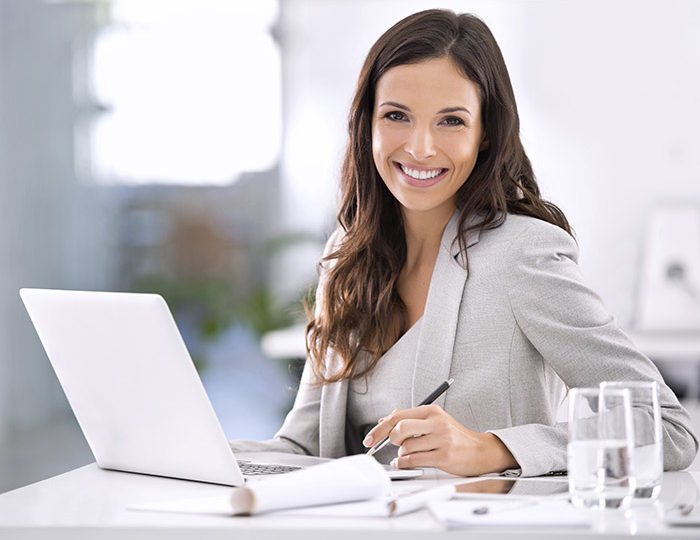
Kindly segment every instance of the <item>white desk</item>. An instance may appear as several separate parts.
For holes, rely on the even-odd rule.
[[[92,464],[38,483],[0,495],[0,539],[76,538],[105,539],[140,538],[177,540],[187,538],[198,539],[315,540],[422,539],[445,538],[493,539],[502,538],[624,538],[633,534],[638,538],[700,538],[700,527],[669,528],[657,518],[662,504],[671,505],[697,500],[700,483],[700,472],[666,473],[660,498],[656,505],[634,505],[628,516],[616,511],[604,512],[591,529],[529,528],[446,530],[425,511],[392,518],[337,519],[333,518],[311,518],[270,515],[237,518],[220,516],[129,511],[126,505],[182,498],[212,495],[228,491],[227,487],[102,470]],[[429,471],[424,478],[401,483],[404,489],[418,486],[430,487],[442,481],[436,473]]]

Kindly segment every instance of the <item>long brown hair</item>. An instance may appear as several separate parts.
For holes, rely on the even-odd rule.
[[[316,313],[307,326],[307,350],[318,383],[327,383],[366,375],[406,329],[407,321],[406,307],[395,288],[407,255],[400,205],[386,187],[376,169],[372,154],[372,119],[377,82],[386,71],[396,66],[447,57],[480,89],[482,122],[487,140],[469,177],[457,193],[456,204],[459,210],[458,241],[466,255],[466,235],[473,229],[496,228],[504,222],[508,213],[527,215],[552,223],[572,234],[567,219],[558,207],[542,199],[531,165],[520,140],[517,108],[508,72],[500,50],[488,27],[476,16],[443,10],[426,10],[405,18],[386,31],[371,48],[361,71],[349,116],[349,139],[341,172],[341,203],[337,219],[344,232],[338,245],[322,261],[322,282],[318,292]],[[355,361],[362,348],[369,352],[372,361],[362,367]],[[327,361],[333,355],[340,356],[341,363],[329,373]],[[467,218],[473,215],[483,217],[467,226]]]

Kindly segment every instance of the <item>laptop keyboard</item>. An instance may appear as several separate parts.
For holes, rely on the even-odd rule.
[[[243,475],[248,476],[274,474],[278,474],[285,473],[300,469],[302,467],[296,466],[289,466],[273,464],[264,464],[254,463],[247,461],[238,461],[239,468],[240,468]]]

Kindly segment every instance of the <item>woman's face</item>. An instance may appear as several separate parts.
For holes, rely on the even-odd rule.
[[[372,148],[375,165],[386,186],[403,207],[404,215],[408,211],[435,211],[451,215],[455,208],[456,193],[472,172],[484,137],[481,123],[480,94],[477,85],[462,75],[448,58],[439,58],[390,68],[377,82],[372,125]]]

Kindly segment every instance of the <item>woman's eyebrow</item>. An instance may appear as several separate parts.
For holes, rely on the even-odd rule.
[[[445,108],[441,110],[437,113],[442,114],[443,114],[455,112],[459,112],[459,111],[467,113],[470,116],[472,116],[471,112],[467,109],[464,107],[458,106],[454,106],[456,107],[451,107]]]
[[[394,107],[410,112],[410,109],[406,106],[396,102],[388,101],[380,104],[379,107],[386,106],[390,106]]]
[[[456,112],[466,112],[471,118],[472,114],[467,108],[459,106],[454,106],[452,107],[448,107],[440,110],[437,114],[446,114]],[[379,107],[388,106],[394,107],[400,109],[410,112],[410,108],[406,106],[396,102],[390,101],[380,103]]]

